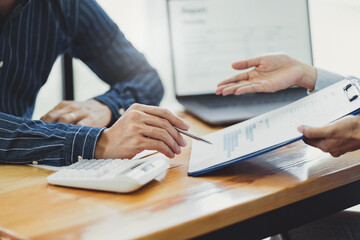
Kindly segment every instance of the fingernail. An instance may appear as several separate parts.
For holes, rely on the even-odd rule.
[[[177,148],[177,152],[175,153],[180,154],[181,153],[181,149],[178,145]]]
[[[185,127],[189,128],[190,126],[190,125],[187,121],[183,120],[183,122],[185,126]]]
[[[302,126],[299,126],[297,129],[299,132],[303,134],[304,132],[304,128],[306,127]]]
[[[179,144],[183,147],[186,147],[187,143],[182,137],[181,142],[181,144]]]

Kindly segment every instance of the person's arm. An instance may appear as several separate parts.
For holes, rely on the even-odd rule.
[[[72,39],[72,44],[69,49],[69,52],[72,56],[80,59],[88,66],[104,81],[111,85],[110,90],[104,94],[93,98],[103,104],[105,104],[99,107],[98,115],[93,111],[85,111],[95,104],[88,102],[82,103],[82,106],[75,102],[62,103],[62,106],[58,106],[51,112],[41,119],[50,122],[59,121],[75,124],[88,125],[92,124],[93,119],[106,118],[109,127],[134,103],[139,103],[149,105],[157,105],[159,104],[164,92],[159,76],[154,68],[150,66],[143,55],[137,51],[127,39],[117,26],[107,15],[95,1],[91,0],[80,0],[75,12],[74,23],[69,21],[69,27],[73,27]],[[108,107],[109,113],[101,107]],[[110,117],[103,115],[111,113]],[[79,116],[86,116],[75,120]],[[85,113],[91,113],[88,117]],[[86,91],[86,85],[83,90]]]
[[[103,129],[101,128],[94,128],[83,126],[74,126],[69,124],[55,123],[47,123],[37,120],[31,120],[17,117],[0,112],[0,163],[23,164],[36,163],[57,166],[69,165],[78,161],[78,157],[90,159],[94,157],[96,144],[98,138]]]
[[[296,60],[284,54],[270,54],[234,63],[232,68],[239,70],[246,70],[244,69],[255,68],[246,73],[241,73],[229,79],[223,81],[218,85],[217,94],[227,95],[232,94],[238,95],[253,92],[274,92],[288,88],[295,85],[306,88],[311,92],[319,90],[345,78],[354,78],[352,77],[345,77],[338,74],[334,73],[311,66]]]
[[[144,150],[153,150],[161,152],[168,157],[172,158],[177,154],[181,153],[180,147],[185,147],[186,143],[182,136],[173,126],[186,130],[190,127],[185,121],[169,112],[168,110],[157,107],[138,104],[134,104],[124,113],[122,118],[115,122],[111,128],[98,128],[59,123],[48,123],[41,121],[31,120],[12,116],[0,112],[0,163],[23,164],[38,162],[36,163],[59,166],[68,165],[77,162],[79,158],[94,159],[92,158],[101,159],[107,158],[120,159],[129,159],[133,157]]]

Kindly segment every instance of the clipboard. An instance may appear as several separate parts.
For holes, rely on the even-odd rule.
[[[313,93],[295,102],[280,108],[240,123],[231,126],[205,136],[213,145],[193,141],[188,170],[188,176],[198,176],[224,167],[239,162],[244,161],[276,149],[299,140],[304,139],[303,135],[297,131],[297,127],[301,125],[307,125],[317,127],[323,126],[339,119],[347,115],[354,115],[360,113],[360,87],[359,80],[355,79],[346,79],[334,84],[315,93]]]

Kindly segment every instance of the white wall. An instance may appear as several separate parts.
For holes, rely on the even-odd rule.
[[[315,65],[327,69],[343,74],[348,74],[360,76],[360,0],[309,0],[311,13],[311,22]],[[164,99],[162,105],[168,107],[172,107],[175,102],[173,94],[172,79],[166,11],[166,0],[98,0],[99,3],[107,12],[119,26],[126,36],[147,58],[152,65],[157,68],[165,86],[166,94]],[[75,96],[77,100],[84,100],[96,95],[100,94],[108,89],[108,86],[102,82],[93,74],[80,61],[75,61]],[[38,118],[56,104],[61,99],[60,77],[58,76],[60,69],[59,63],[54,68],[48,82],[42,90],[39,96],[36,107],[34,118]]]
[[[41,89],[36,100],[35,108],[34,110],[33,119],[38,119],[50,110],[58,103],[61,101],[62,97],[62,92],[61,71],[61,67],[60,58],[58,58],[55,63],[50,74],[47,82]]]
[[[355,75],[360,76],[360,1],[358,0],[310,0],[311,22],[315,65],[324,68],[346,75]]]

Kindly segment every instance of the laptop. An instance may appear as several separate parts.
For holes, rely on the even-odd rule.
[[[236,61],[249,59],[265,53],[280,52],[286,52],[289,56],[306,63],[312,65],[312,52],[308,4],[307,0],[196,0],[167,0],[167,4],[170,35],[174,86],[176,97],[189,113],[212,125],[221,125],[234,123],[251,118],[280,107],[306,96],[306,89],[295,87],[275,93],[259,93],[236,96],[217,96],[215,92],[217,84],[221,81],[240,73],[231,68],[231,64]]]

